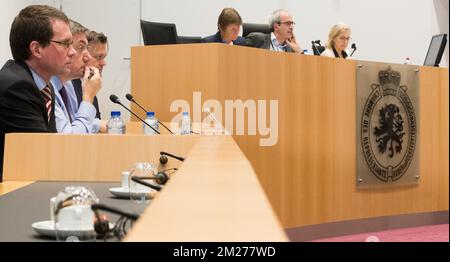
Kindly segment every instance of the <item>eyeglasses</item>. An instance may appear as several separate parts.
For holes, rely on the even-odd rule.
[[[342,36],[337,38],[340,40],[345,41],[349,41],[353,38],[349,37],[345,37]]]
[[[283,22],[279,22],[279,24],[286,24],[288,26],[295,26],[295,22],[293,21],[287,21]]]
[[[82,43],[78,45],[75,49],[77,52],[78,53],[80,54],[87,49],[87,45]]]
[[[66,48],[67,49],[73,44],[73,40],[71,39],[69,40],[62,41],[50,40],[50,42],[56,43]]]

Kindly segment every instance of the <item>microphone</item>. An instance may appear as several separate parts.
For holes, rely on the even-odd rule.
[[[114,232],[114,236],[115,235],[121,240],[124,236],[126,234],[125,227],[127,219],[131,219],[131,220],[136,221],[139,217],[139,215],[132,213],[125,212],[118,209],[100,204],[92,204],[91,209],[95,213],[96,220],[94,223],[94,229],[96,233],[102,236],[106,239],[106,238],[110,232]],[[110,228],[109,224],[110,224],[106,217],[100,217],[99,210],[107,211],[121,216],[114,227]],[[124,217],[126,218],[126,220],[121,219]]]
[[[156,130],[150,125],[142,119],[136,114],[133,112],[128,108],[122,104],[120,100],[116,95],[112,94],[110,95],[110,99],[112,102],[120,105],[128,111],[133,115],[138,118],[138,119],[149,127],[153,130],[158,134],[160,134],[160,132]]]
[[[134,100],[134,98],[131,94],[127,93],[126,96],[127,99],[132,102],[139,106],[140,108],[146,112],[148,111],[144,108]]]
[[[316,45],[316,44],[320,45],[320,40],[316,40],[311,42],[312,44],[312,48],[315,55],[320,56],[321,53],[320,52]]]
[[[132,220],[135,221],[139,218],[139,215],[132,213],[125,212],[118,209],[101,204],[92,204],[91,207],[91,209],[95,212],[99,211],[97,210],[102,210],[110,212],[118,215],[123,216]]]
[[[137,102],[131,94],[127,93],[126,96],[126,97],[129,101],[134,103],[140,107],[143,111],[148,112],[150,112],[144,108],[138,103]],[[174,134],[173,132],[160,121],[157,118],[157,122],[161,125],[172,134]]]
[[[150,177],[146,178],[142,177],[132,176],[131,179],[133,181],[144,186],[151,188],[155,190],[159,191],[163,188],[161,186],[148,183],[149,182],[144,181],[144,179],[152,179],[159,180],[159,178],[157,177],[152,178]],[[168,178],[169,177],[165,177],[160,179],[164,179],[166,182]]]
[[[161,151],[160,154],[160,163],[164,165],[165,164],[168,162],[167,156],[168,156],[183,162],[185,159],[185,158],[177,156],[174,155],[166,152]]]
[[[352,56],[357,49],[356,44],[354,43],[352,43],[351,47],[353,50],[350,55],[351,58]]]
[[[221,123],[217,120],[210,110],[210,108],[206,108],[202,111],[207,113],[208,113],[208,114],[215,123],[219,125],[220,128],[222,128],[222,130],[225,130],[225,135],[230,135],[227,129],[225,129]]]

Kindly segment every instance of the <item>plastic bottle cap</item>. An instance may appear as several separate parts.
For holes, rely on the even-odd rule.
[[[182,115],[184,116],[188,116],[190,114],[187,112],[183,112]]]
[[[148,112],[146,113],[147,117],[154,117],[155,116],[155,112]]]
[[[121,115],[120,111],[112,111],[111,113],[111,117],[116,116],[120,116]]]

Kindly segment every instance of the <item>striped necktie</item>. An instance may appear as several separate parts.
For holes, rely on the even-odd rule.
[[[45,106],[47,111],[48,118],[48,122],[50,122],[50,117],[52,106],[52,98],[50,86],[52,84],[48,83],[41,91],[41,95],[42,93],[45,102]]]

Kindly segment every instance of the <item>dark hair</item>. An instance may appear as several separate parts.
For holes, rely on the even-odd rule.
[[[94,31],[90,31],[86,33],[87,40],[89,45],[99,43],[103,44],[107,44],[108,42],[106,35],[105,35],[102,33],[98,33]]]
[[[55,8],[44,5],[31,5],[21,10],[12,23],[10,33],[10,47],[14,59],[18,61],[24,61],[30,58],[31,53],[29,48],[31,41],[36,41],[43,45],[44,47],[48,45],[53,36],[52,20],[60,20],[69,23],[69,20],[63,12]]]
[[[226,27],[231,24],[237,24],[242,25],[242,21],[241,17],[237,11],[233,8],[224,8],[219,16],[218,21],[218,28],[224,30],[225,30]]]

